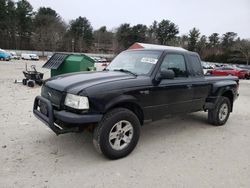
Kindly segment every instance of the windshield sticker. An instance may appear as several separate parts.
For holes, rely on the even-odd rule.
[[[156,64],[158,60],[158,59],[153,58],[143,57],[141,60],[141,62],[146,63]]]

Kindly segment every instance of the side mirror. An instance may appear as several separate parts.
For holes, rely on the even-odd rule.
[[[162,68],[158,74],[157,73],[156,80],[159,81],[163,79],[174,79],[175,75],[174,71],[170,69],[167,69],[163,68],[163,70]]]

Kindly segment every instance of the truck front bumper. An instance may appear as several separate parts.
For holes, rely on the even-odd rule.
[[[54,132],[58,135],[70,132],[78,132],[80,127],[80,125],[84,125],[92,123],[96,123],[100,121],[104,115],[100,114],[76,114],[71,112],[65,111],[60,111],[54,110],[52,105],[50,101],[43,97],[39,96],[37,96],[34,101],[33,112],[35,116],[45,124]],[[56,120],[63,123],[68,124],[76,125],[78,126],[67,127],[67,128],[60,126],[55,123]]]

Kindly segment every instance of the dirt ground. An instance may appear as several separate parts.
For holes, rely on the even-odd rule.
[[[14,84],[14,80],[23,78],[22,72],[26,63],[20,60],[12,62],[0,62],[0,187],[96,187],[191,187],[228,187],[250,187],[250,81],[244,80],[240,81],[240,96],[236,102],[234,110],[225,127],[213,127],[206,122],[206,113],[200,112],[147,124],[142,128],[141,137],[136,149],[127,157],[119,160],[112,161],[108,160],[94,150],[92,143],[92,135],[86,132],[79,134],[69,134],[57,136],[41,122],[32,115],[32,108],[34,97],[40,93],[40,87],[29,88],[20,84]],[[42,62],[35,62],[27,61],[28,65],[36,64],[38,69],[45,73],[47,78],[50,71],[41,68]]]

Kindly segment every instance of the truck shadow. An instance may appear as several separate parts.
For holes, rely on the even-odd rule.
[[[140,147],[140,150],[147,150],[147,143],[155,143],[156,146],[163,139],[175,136],[180,136],[182,133],[184,136],[193,132],[197,133],[205,129],[213,128],[213,126],[209,125],[206,118],[207,117],[205,113],[195,113],[191,114],[185,115],[170,118],[158,121],[151,123],[147,123],[142,127],[141,132],[141,137],[139,143],[136,147]],[[42,146],[45,150],[49,150],[48,153],[55,157],[62,158],[72,159],[76,162],[87,161],[108,161],[102,155],[98,154],[93,146],[92,141],[92,133],[88,132],[81,133],[73,134],[68,134],[57,136],[53,134],[44,134],[42,138],[41,137],[41,142],[46,145]],[[136,154],[136,151],[130,155],[139,155],[143,153]]]
[[[208,123],[207,120],[207,113],[203,113],[199,112],[200,113],[195,113],[183,115],[172,117],[154,122],[145,124],[142,129],[142,136],[154,133],[157,139],[157,135],[164,135],[165,137],[170,136],[181,134],[184,132],[188,133],[189,132],[197,131],[206,129],[214,127]]]

